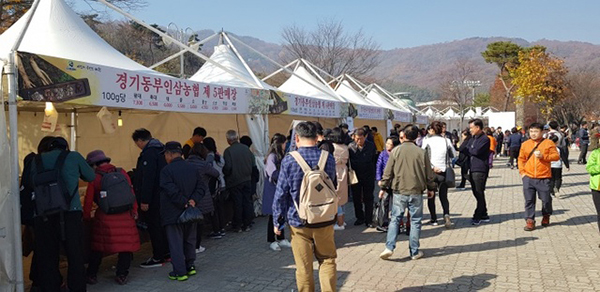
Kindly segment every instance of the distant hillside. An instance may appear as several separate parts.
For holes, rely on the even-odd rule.
[[[600,45],[574,41],[564,42],[544,39],[533,42],[517,38],[491,37],[487,38],[479,37],[467,39],[403,49],[384,50],[381,54],[382,61],[380,65],[373,70],[367,81],[375,80],[385,86],[392,91],[412,91],[416,93],[415,99],[420,101],[436,98],[436,91],[439,85],[439,74],[452,68],[455,61],[459,59],[468,59],[473,61],[477,67],[478,72],[477,77],[482,83],[482,87],[478,90],[487,92],[492,85],[497,73],[497,65],[485,63],[480,53],[486,49],[487,44],[498,41],[511,41],[522,46],[542,45],[547,47],[548,51],[565,60],[567,66],[572,70],[585,67],[600,68]],[[240,36],[240,39],[255,49],[281,63],[284,53],[281,45],[266,42],[252,37]],[[238,45],[240,52],[247,60],[250,66],[256,73],[265,74],[270,73],[276,69],[273,65],[248,49]],[[205,53],[212,53],[212,47],[217,44],[217,40],[205,44],[204,49]],[[215,32],[206,30],[199,33],[201,37],[208,37]]]

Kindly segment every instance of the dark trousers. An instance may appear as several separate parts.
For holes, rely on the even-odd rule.
[[[597,213],[597,218],[599,229],[600,232],[600,191],[594,190],[592,190],[592,197]]]
[[[381,227],[385,227],[389,226],[389,224],[391,217],[391,209],[393,205],[393,191],[390,189],[388,189],[385,196],[384,197],[381,201],[383,205],[385,216],[384,215],[383,226]]]
[[[535,215],[536,193],[539,198],[542,202],[542,215],[552,215],[552,198],[550,192],[550,179],[536,179],[525,176],[523,179],[523,187],[525,202],[525,219],[535,219]]]
[[[236,186],[229,189],[230,195],[233,201],[234,205],[234,211],[233,222],[232,224],[234,228],[244,228],[250,226],[251,223],[254,216],[253,209],[252,195],[251,188],[251,182],[249,181]]]
[[[472,187],[472,191],[475,198],[477,202],[477,206],[472,219],[480,220],[489,218],[487,211],[487,207],[485,197],[485,188],[487,181],[488,173],[478,172],[472,172],[470,175],[470,182]]]
[[[225,225],[224,212],[224,202],[220,199],[214,199],[213,202],[214,206],[214,210],[212,214],[209,215],[212,227],[212,232],[217,233],[224,229]]]
[[[435,200],[436,196],[439,196],[443,209],[444,215],[449,215],[448,187],[445,181],[445,171],[444,173],[436,174],[436,179],[438,182],[438,193],[431,198],[428,198],[428,207],[432,221],[437,221],[436,207]]]
[[[143,220],[147,223],[149,236],[151,241],[152,246],[153,258],[156,260],[161,260],[168,256],[169,252],[168,245],[164,229],[161,223],[160,209],[158,208],[159,202],[150,204],[149,208],[147,212],[142,212]]]
[[[354,206],[355,210],[355,215],[357,220],[366,222],[367,223],[371,223],[373,215],[374,191],[374,179],[365,179],[363,180],[359,179],[359,183],[351,186],[352,193]],[[364,203],[364,209],[362,208]]]
[[[518,164],[518,158],[520,150],[520,148],[518,147],[511,147],[510,150],[510,158],[509,162],[510,166],[515,166],[515,164],[513,163],[517,162]]]
[[[555,194],[555,189],[559,191],[562,185],[562,169],[563,171],[562,167],[560,168],[551,168],[552,177],[550,181],[550,190],[551,194]]]
[[[62,283],[62,278],[59,269],[59,251],[62,244],[66,253],[68,261],[67,284],[70,291],[86,291],[85,271],[83,245],[83,236],[82,211],[73,211],[71,212],[64,212],[64,228],[61,228],[60,214],[51,215],[45,218],[37,217],[34,220],[35,232],[35,249],[37,273],[37,280],[36,285],[40,287],[42,291],[59,291]]]
[[[468,167],[461,167],[461,181],[458,187],[456,188],[465,188],[466,182],[468,179],[468,171],[469,171]]]
[[[277,241],[279,241],[285,239],[284,231],[282,229],[281,231],[281,235],[276,235],[274,232],[274,227],[273,216],[271,215],[269,215],[268,221],[267,240],[270,243]]]
[[[129,270],[131,263],[133,259],[133,252],[120,252],[118,255],[118,259],[116,269],[116,276],[126,276],[129,274]],[[87,275],[91,277],[96,277],[103,258],[103,252],[92,251],[89,257],[89,261],[87,271]]]
[[[588,148],[588,144],[581,144],[580,149],[581,150],[580,155],[578,161],[578,162],[583,163],[587,163],[586,157]]]
[[[175,274],[179,275],[183,275],[187,274],[187,269],[194,265],[196,257],[195,249],[196,239],[196,229],[197,231],[196,223],[188,223],[184,224],[174,224],[165,226],[165,230],[171,255],[171,261]]]
[[[202,234],[204,225],[202,221],[196,223],[196,237],[195,248],[197,249],[201,246],[202,238]]]

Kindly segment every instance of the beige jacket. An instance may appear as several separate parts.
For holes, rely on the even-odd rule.
[[[348,167],[349,153],[348,146],[341,144],[334,143],[334,151],[333,155],[335,159],[336,164],[337,186],[337,194],[339,198],[339,206],[346,204],[348,200]]]

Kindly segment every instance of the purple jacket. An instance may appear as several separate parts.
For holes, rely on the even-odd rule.
[[[389,154],[387,150],[383,150],[380,154],[377,161],[376,168],[376,180],[379,181],[381,180],[386,166],[389,158]]]

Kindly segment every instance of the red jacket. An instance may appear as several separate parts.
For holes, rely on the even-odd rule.
[[[137,214],[137,202],[135,202],[132,211],[119,214],[105,214],[98,207],[93,218],[92,231],[92,239],[91,250],[109,254],[121,252],[134,252],[140,250],[140,242],[135,220],[133,216]],[[83,216],[84,220],[92,220],[91,213],[93,204],[100,193],[102,176],[97,173],[95,180],[88,185],[83,208]],[[97,168],[97,171],[108,172],[114,172],[116,167],[110,164],[106,164]],[[126,175],[125,170],[120,171]],[[129,177],[127,176],[128,181],[131,184]]]

